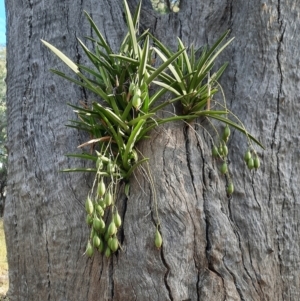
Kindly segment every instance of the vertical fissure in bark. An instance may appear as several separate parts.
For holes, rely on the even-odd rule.
[[[28,17],[28,23],[27,21],[28,25],[29,32],[28,39],[30,40],[32,36],[32,15]]]
[[[228,25],[228,29],[231,29],[233,25],[233,0],[227,0],[227,4],[226,4],[224,12],[220,20],[220,25],[223,25],[226,21],[227,20]]]
[[[94,261],[94,257],[90,257],[92,258],[87,258],[87,259],[84,270],[83,274],[85,274],[86,269],[88,269],[89,268],[87,284],[86,285],[86,300],[89,300],[88,295],[89,297],[90,288],[89,290],[91,281],[92,278],[91,278],[93,262]],[[89,262],[90,260],[90,264],[88,264]]]
[[[278,13],[278,17],[277,21],[279,25],[280,36],[278,42],[276,58],[277,62],[277,66],[279,73],[279,85],[277,99],[277,112],[276,110],[277,115],[274,126],[273,131],[271,147],[271,149],[273,149],[275,144],[276,132],[279,120],[280,110],[280,98],[282,93],[283,79],[283,73],[281,64],[282,48],[283,39],[285,31],[286,26],[283,26],[283,21],[281,17],[280,0],[278,0],[278,7],[277,5]]]
[[[277,243],[278,260],[279,262],[279,272],[281,277],[280,278],[282,283],[282,287],[281,291],[282,295],[282,300],[285,300],[284,296],[284,292],[283,287],[284,289],[283,271],[282,272],[283,266],[282,268],[283,264],[283,263],[281,255],[280,243],[279,238],[280,240],[280,235],[278,230],[276,227]]]
[[[199,291],[200,283],[200,272],[198,268],[197,267],[196,262],[195,265],[197,269],[197,279],[196,286],[197,284],[196,291],[197,297],[197,301],[200,301],[200,295]]]
[[[99,279],[98,277],[99,280],[99,284],[102,276],[104,263],[104,256],[100,256],[101,260],[100,268]]]
[[[162,262],[166,269],[166,271],[164,275],[164,283],[169,295],[170,300],[173,301],[173,298],[171,289],[169,284],[168,283],[168,276],[170,272],[170,267],[165,258],[164,254],[163,245],[161,246],[160,253]],[[168,179],[168,173],[165,169],[166,164],[165,161],[166,156],[165,154],[166,146],[168,145],[170,138],[168,138],[165,144],[165,146],[163,152],[163,157],[162,155],[163,161],[163,170],[164,178],[167,183],[169,187],[171,187],[169,182]],[[155,220],[153,214],[153,210],[151,210],[151,216],[154,224],[156,227],[155,223]]]
[[[162,245],[160,252],[162,261],[166,269],[167,269],[164,276],[164,282],[166,289],[167,289],[170,300],[173,301],[174,299],[172,295],[172,291],[169,284],[168,283],[168,276],[170,272],[170,267],[165,258],[164,253],[163,247]]]
[[[179,25],[179,37],[182,41],[183,37],[183,33],[182,32],[183,28],[182,24],[181,19],[178,19]]]
[[[70,257],[71,243],[72,231],[72,227],[70,227],[70,236],[69,234],[66,238],[67,241],[68,239],[68,244],[66,246],[66,259],[65,276],[65,280],[63,282],[63,289],[62,289],[64,296],[65,299],[68,299],[66,298],[67,288],[67,284],[69,272],[69,260],[68,260]],[[67,225],[65,225],[65,228],[67,228]],[[68,225],[67,219],[66,222]]]
[[[28,40],[30,40],[32,36],[32,15],[33,5],[31,1],[32,0],[29,0],[28,3],[29,8],[30,12],[30,14],[28,18],[27,23],[29,31],[28,36]],[[29,43],[28,45],[30,45]]]
[[[222,260],[224,264],[224,266],[231,276],[233,280],[233,282],[236,288],[236,290],[241,300],[242,301],[249,301],[245,299],[243,295],[242,291],[239,286],[238,283],[237,279],[235,275],[226,264],[226,261],[224,259],[226,255],[226,251],[225,254],[222,259]]]
[[[194,192],[196,198],[197,200],[197,191],[195,187],[193,171],[192,172],[191,163],[190,154],[191,150],[189,134],[190,134],[189,127],[189,125],[185,126],[184,129],[185,145],[186,151],[186,155],[187,165],[191,178],[191,180]]]
[[[109,267],[109,276],[110,282],[109,280],[111,288],[110,289],[111,294],[111,298],[113,301],[114,293],[114,269],[113,260],[113,256],[111,256],[109,260],[110,260]]]
[[[257,273],[253,265],[253,263],[251,253],[251,245],[248,239],[248,248],[250,264],[252,268],[252,269],[254,272],[256,278],[256,282],[258,285],[260,289],[260,294],[258,291],[250,274],[249,274],[247,269],[245,268],[246,271],[251,280],[254,287],[257,293],[260,297],[263,297],[263,290],[261,286],[261,282],[258,278]]]
[[[274,153],[275,144],[276,140],[276,134],[279,121],[280,111],[280,100],[282,92],[283,80],[283,73],[281,64],[282,48],[283,40],[286,27],[286,26],[283,25],[283,22],[281,14],[281,4],[280,0],[278,0],[277,9],[277,20],[279,27],[280,36],[278,42],[276,57],[277,62],[277,66],[279,74],[279,84],[277,97],[276,112],[276,118],[272,132],[272,134],[271,151]],[[272,199],[273,179],[272,170],[270,170],[269,179],[270,179],[269,192],[269,200],[268,202],[270,206],[270,204]],[[279,177],[279,168],[278,149],[276,154],[277,166],[277,174]]]
[[[198,200],[198,196],[194,180],[194,176],[191,165],[191,160],[190,156],[191,150],[190,141],[189,134],[190,136],[190,131],[189,129],[190,125],[186,125],[184,129],[185,144],[186,150],[186,156],[187,164],[191,178],[191,181],[193,188],[196,200],[197,202]],[[194,263],[195,267],[197,270],[197,281],[196,286],[197,300],[199,300],[200,296],[199,292],[200,274],[200,270],[198,266],[198,263],[195,257],[196,251],[196,243],[197,239],[196,234],[196,229],[194,220],[192,215],[187,204],[187,210],[192,221],[194,229],[193,235],[194,237]],[[202,163],[203,171],[204,173],[204,160],[201,160],[203,161]],[[199,146],[201,154],[202,156],[202,151],[200,146]],[[202,158],[203,159],[203,155]]]
[[[204,217],[205,227],[206,243],[205,252],[207,260],[207,267],[211,272],[215,274],[219,277],[221,278],[224,292],[224,301],[226,301],[227,292],[225,284],[224,279],[220,273],[214,268],[213,264],[210,259],[210,255],[209,253],[211,249],[211,244],[209,236],[209,214],[207,211],[208,202],[206,194],[205,189],[203,189],[203,196],[202,194],[203,202]],[[198,146],[202,161],[202,177],[203,185],[206,186],[208,185],[206,178],[205,171],[205,160],[202,147],[201,147],[199,139],[200,139],[199,135],[196,134],[196,138],[198,142]],[[199,299],[199,293],[197,288],[197,293]],[[188,147],[187,149],[187,154],[188,152]],[[189,141],[186,142],[189,143]]]
[[[48,297],[48,301],[51,300],[51,279],[50,281],[51,273],[51,266],[49,250],[48,245],[48,233],[47,220],[45,223],[45,232],[46,244],[45,244],[47,256],[47,281]]]

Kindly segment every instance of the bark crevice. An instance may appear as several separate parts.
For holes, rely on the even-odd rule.
[[[172,291],[168,282],[168,276],[170,272],[170,270],[171,270],[169,265],[166,260],[164,254],[163,247],[162,247],[160,252],[161,256],[161,259],[166,269],[166,271],[164,275],[164,282],[166,289],[167,289],[170,300],[173,301],[174,299],[172,295]]]
[[[253,262],[251,254],[251,248],[249,240],[248,243],[248,248],[250,264],[252,268],[252,269],[254,272],[256,278],[256,282],[258,285],[260,289],[260,294],[256,287],[254,282],[253,279],[250,274],[246,268],[245,269],[252,282],[253,286],[255,289],[258,295],[261,297],[263,296],[263,290],[261,286],[261,282],[259,280],[257,276],[257,273],[253,265]]]
[[[48,242],[48,232],[47,221],[45,224],[45,235],[46,243],[45,243],[47,258],[47,282],[48,296],[47,300],[50,301],[51,299],[51,279],[50,281],[51,273],[51,264],[49,251]]]
[[[238,284],[238,281],[235,275],[226,264],[226,261],[225,263],[224,259],[226,255],[226,251],[224,256],[223,256],[222,260],[224,264],[224,266],[231,276],[237,292],[241,300],[242,301],[249,301],[244,298],[243,293],[241,289]]]
[[[109,267],[109,274],[110,282],[109,280],[111,288],[110,289],[111,294],[111,298],[113,301],[114,295],[114,288],[115,290],[114,283],[114,271],[113,256],[112,256],[108,259],[110,260]]]

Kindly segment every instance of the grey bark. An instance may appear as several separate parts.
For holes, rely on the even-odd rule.
[[[299,244],[299,170],[300,154],[297,147],[299,143],[299,58],[300,40],[297,35],[300,30],[300,8],[296,1],[219,1],[181,1],[181,10],[178,14],[158,15],[147,1],[143,4],[141,28],[149,28],[159,38],[174,48],[177,35],[187,44],[201,45],[214,42],[228,27],[236,38],[218,61],[228,60],[230,64],[221,81],[230,109],[241,119],[252,134],[258,137],[267,148],[264,152],[258,150],[263,162],[262,168],[253,174],[245,168],[242,157],[247,148],[246,141],[238,132],[234,132],[229,144],[232,175],[236,191],[231,199],[225,193],[226,179],[218,172],[216,163],[210,156],[211,142],[200,121],[190,129],[181,123],[170,124],[152,133],[152,138],[142,143],[140,148],[149,158],[158,198],[158,210],[164,242],[161,251],[155,248],[153,242],[156,218],[154,205],[149,183],[139,173],[132,181],[130,198],[121,197],[116,204],[121,208],[124,219],[122,250],[108,260],[97,253],[91,260],[83,256],[89,231],[85,224],[84,201],[92,182],[91,176],[84,174],[62,174],[59,170],[81,164],[76,160],[67,159],[64,155],[75,151],[77,146],[86,140],[83,134],[64,126],[74,115],[67,102],[77,103],[85,97],[83,91],[51,74],[49,68],[65,70],[63,64],[39,42],[41,38],[53,44],[77,62],[84,62],[85,58],[76,40],[90,34],[90,29],[82,14],[83,8],[90,13],[115,50],[125,31],[122,0],[85,1],[6,1],[8,32],[8,73],[7,80],[9,165],[7,195],[4,219],[8,251],[10,290],[10,300],[184,300],[227,301],[299,300],[300,289]],[[129,4],[132,9],[138,2],[131,0]]]

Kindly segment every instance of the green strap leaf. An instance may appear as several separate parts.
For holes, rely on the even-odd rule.
[[[109,109],[105,108],[100,104],[96,102],[93,102],[93,108],[98,111],[99,111],[103,114],[110,120],[115,124],[117,124],[121,127],[127,132],[129,132],[129,127],[122,119]]]
[[[66,154],[67,157],[71,157],[83,159],[95,161],[96,163],[97,159],[97,156],[88,154]]]
[[[156,114],[154,113],[151,113],[143,115],[131,120],[132,121],[128,122],[128,125],[131,126],[136,124],[141,120],[145,119],[146,121],[149,117],[150,118]]]
[[[158,76],[168,67],[179,55],[185,51],[185,49],[180,50],[182,51],[177,52],[173,55],[160,66],[157,69],[153,68],[155,71],[147,78],[146,83],[148,85]],[[173,78],[172,83],[174,80]]]
[[[183,75],[181,71],[180,70],[176,64],[173,66],[170,62],[168,65],[169,70],[171,71],[180,87],[182,92],[182,94],[186,94],[186,89],[182,81]],[[160,57],[164,62],[167,62],[174,56],[171,56],[171,58],[167,59],[167,57],[158,49],[154,47],[154,50]],[[186,51],[184,47],[184,49],[179,50],[180,54]],[[177,58],[181,56],[179,55],[178,55]],[[174,60],[170,61],[173,62]],[[175,67],[177,66],[177,68]]]
[[[80,73],[80,72],[77,65],[65,55],[59,50],[55,47],[49,43],[43,40],[41,40],[44,45],[46,46],[54,53],[70,68],[77,74]]]
[[[129,9],[128,5],[126,1],[124,1],[125,11],[126,18],[129,31],[129,33],[131,40],[134,56],[136,59],[138,56],[138,46],[136,36],[135,25],[134,27],[132,16]]]
[[[107,54],[109,54],[113,53],[111,49],[104,38],[94,22],[90,16],[85,10],[84,12],[93,29],[97,35],[100,41],[100,45],[106,50]]]
[[[145,74],[147,62],[148,57],[149,43],[149,36],[147,36],[145,40],[144,45],[142,52],[142,54],[139,65],[138,74],[138,84],[140,87],[143,77],[144,73]]]

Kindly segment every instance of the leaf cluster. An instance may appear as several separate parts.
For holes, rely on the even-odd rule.
[[[76,73],[77,78],[73,78],[57,70],[51,70],[56,74],[96,94],[99,98],[89,105],[75,106],[70,104],[80,119],[71,122],[69,126],[89,132],[91,139],[81,146],[89,145],[98,150],[98,154],[88,154],[72,155],[79,157],[96,161],[99,155],[110,158],[120,169],[121,178],[128,178],[134,169],[147,159],[143,157],[139,158],[135,149],[136,143],[145,138],[150,130],[163,123],[178,120],[192,120],[200,116],[211,117],[236,128],[260,145],[258,141],[247,132],[244,127],[232,121],[227,118],[228,110],[210,110],[210,103],[218,89],[218,80],[226,68],[227,63],[223,64],[217,71],[212,73],[214,63],[219,54],[230,44],[233,39],[224,42],[229,32],[224,33],[220,38],[210,49],[206,47],[195,50],[192,45],[188,51],[178,37],[178,48],[176,52],[170,50],[147,30],[139,35],[138,31],[141,6],[140,2],[133,17],[125,0],[125,10],[128,32],[121,43],[118,53],[114,53],[92,19],[86,11],[85,14],[97,38],[86,37],[94,46],[93,52],[78,38],[79,43],[89,60],[92,66],[88,66],[74,63],[59,50],[47,42],[41,41],[51,50],[67,65]],[[159,118],[156,113],[168,105],[175,102],[181,102],[183,108],[182,115],[165,118]],[[154,56],[158,56],[162,63],[156,68],[153,63]],[[161,102],[162,96],[171,91],[172,98]],[[156,93],[149,93],[149,87],[153,84],[157,86]],[[78,171],[84,169],[73,169],[68,171]],[[156,46],[154,47],[150,45],[151,40]],[[96,171],[96,169],[90,169],[86,171]]]
[[[241,122],[232,114],[238,123],[227,118],[231,112],[226,109],[216,110],[212,104],[220,86],[218,80],[226,68],[227,62],[213,72],[216,59],[223,50],[231,43],[233,39],[226,40],[229,32],[224,33],[211,48],[205,47],[196,50],[192,45],[187,49],[179,38],[177,51],[170,50],[147,30],[139,34],[140,3],[132,16],[125,0],[125,13],[128,31],[121,44],[118,52],[114,53],[89,14],[85,12],[88,21],[95,34],[95,38],[86,37],[93,45],[93,52],[78,38],[78,42],[89,60],[89,65],[77,64],[48,42],[41,41],[53,52],[77,75],[76,79],[60,71],[52,69],[51,71],[65,79],[95,94],[97,100],[79,105],[69,104],[77,115],[78,119],[70,121],[69,127],[88,132],[90,139],[78,147],[90,147],[91,151],[79,154],[71,154],[67,156],[89,160],[95,163],[95,168],[72,168],[63,171],[87,171],[96,172],[94,183],[85,204],[87,215],[87,223],[91,229],[86,251],[87,256],[92,256],[95,248],[108,257],[119,248],[117,229],[121,224],[121,217],[115,218],[117,214],[115,203],[118,185],[123,179],[128,180],[134,170],[147,160],[137,149],[137,143],[151,135],[150,130],[164,123],[179,120],[190,122],[201,116],[215,119],[226,125],[219,148],[213,147],[213,155],[223,161],[220,173],[228,175],[227,157],[228,151],[226,144],[230,134],[229,126],[236,128],[260,146],[260,142],[248,133]],[[181,115],[174,115],[170,117],[159,117],[157,112],[176,102],[180,102],[182,109]],[[162,238],[157,225],[155,237],[155,246],[161,248]],[[233,193],[233,183],[229,182],[227,191],[228,195]],[[107,226],[104,221],[109,215],[111,210],[111,223]],[[153,182],[149,171],[148,175],[154,196]],[[125,194],[128,195],[129,183],[125,187]],[[160,58],[155,62],[156,57]]]

